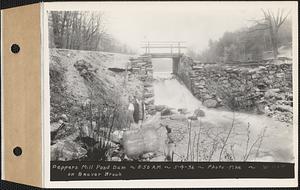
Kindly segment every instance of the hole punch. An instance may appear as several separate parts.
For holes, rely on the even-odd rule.
[[[13,44],[11,47],[11,52],[13,52],[15,54],[19,53],[20,49],[20,46],[17,44]]]
[[[13,152],[15,156],[19,156],[22,155],[22,151],[21,147],[15,147],[13,150]]]

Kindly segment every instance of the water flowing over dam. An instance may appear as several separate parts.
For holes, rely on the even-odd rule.
[[[247,129],[249,126],[249,134],[251,134],[250,142],[248,146],[252,143],[256,143],[255,139],[262,134],[265,128],[265,132],[262,144],[260,148],[260,152],[253,161],[293,161],[292,144],[292,138],[285,138],[288,136],[292,136],[292,127],[287,127],[285,123],[277,121],[264,115],[253,114],[249,113],[232,112],[227,110],[215,109],[209,109],[202,105],[200,100],[193,96],[191,92],[187,88],[180,79],[172,75],[172,59],[152,59],[154,74],[154,105],[164,105],[173,109],[175,113],[179,109],[187,109],[187,116],[193,114],[194,110],[199,109],[199,108],[205,112],[205,117],[201,118],[201,121],[211,123],[215,126],[213,130],[225,133],[230,130],[230,127],[233,120],[235,126],[231,135],[232,141],[236,142],[235,149],[236,155],[242,156],[247,148],[245,148],[245,141],[247,141]],[[186,146],[177,145],[177,151],[185,150]],[[212,159],[217,161],[217,157]]]
[[[182,108],[192,112],[193,111],[201,106],[201,102],[195,98],[187,88],[181,83],[176,79],[175,78],[169,79],[158,79],[158,83],[157,81],[155,85],[154,83],[155,102],[153,102],[157,105],[165,105],[169,107],[174,108],[177,110]]]
[[[186,109],[191,112],[198,108],[201,106],[201,102],[195,98],[189,90],[185,87],[183,83],[182,83],[172,75],[172,59],[153,59],[154,77],[156,79],[154,83],[154,90],[155,98],[154,105],[165,105],[176,110],[181,109]]]

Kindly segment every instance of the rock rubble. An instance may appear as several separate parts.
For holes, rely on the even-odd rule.
[[[283,62],[278,63],[270,62],[262,64],[256,63],[246,65],[240,64],[207,64],[194,62],[191,58],[184,56],[181,60],[178,69],[178,75],[195,97],[202,101],[203,105],[209,108],[215,108],[220,106],[224,106],[234,110],[253,111],[273,117],[281,121],[292,122],[292,104],[293,100],[292,93],[292,64]]]

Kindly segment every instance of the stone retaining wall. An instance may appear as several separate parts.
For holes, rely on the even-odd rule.
[[[143,84],[143,89],[140,90],[142,90],[143,98],[146,108],[146,114],[149,114],[150,110],[153,106],[154,102],[154,98],[153,79],[153,67],[152,65],[151,56],[138,56],[140,57],[130,59],[130,64],[128,80],[131,80],[132,77],[139,79]]]
[[[179,65],[177,74],[196,98],[202,101],[205,106],[212,107],[224,106],[236,110],[256,111],[267,114],[271,116],[276,115],[281,115],[279,120],[291,122],[292,116],[292,64],[274,64],[270,63],[262,64],[251,64],[245,65],[241,64],[235,65],[221,64],[210,64],[196,63],[190,58],[186,56],[182,57]],[[282,115],[288,115],[283,117]]]

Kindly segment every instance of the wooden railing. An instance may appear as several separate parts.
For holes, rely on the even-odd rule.
[[[182,51],[182,49],[185,49],[185,42],[183,41],[144,41],[146,42],[142,42],[142,48],[145,49],[145,54],[149,55],[150,54],[155,54],[159,55],[160,54],[164,54],[164,55],[168,54],[173,57],[173,56],[180,55],[181,55]],[[170,51],[170,53],[151,53],[151,49],[169,49]]]

